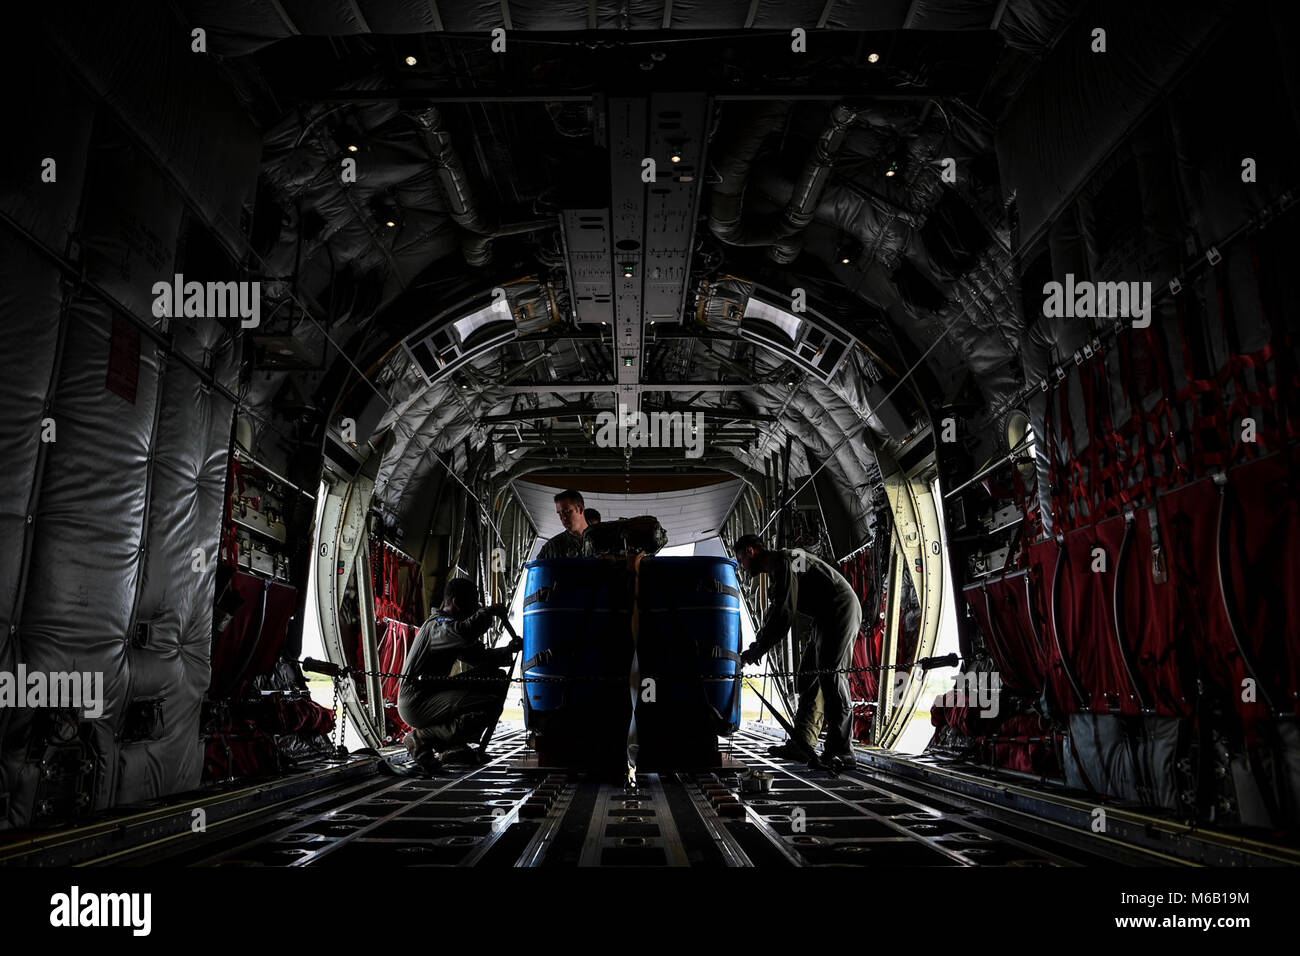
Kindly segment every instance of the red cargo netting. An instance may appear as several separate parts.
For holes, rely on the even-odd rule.
[[[400,674],[408,652],[422,620],[422,572],[419,564],[381,540],[372,537],[370,543],[371,577],[376,619],[376,632],[380,671],[387,674]],[[398,716],[397,703],[400,681],[398,677],[382,677],[381,683],[386,719],[386,736],[391,740],[400,739],[410,728]]]
[[[881,665],[884,619],[886,605],[880,573],[880,552],[884,549],[872,546],[841,564],[841,571],[863,603],[863,626],[854,646],[851,667],[856,668],[873,668]],[[874,710],[865,703],[877,701],[879,687],[878,670],[855,670],[850,676],[851,700],[859,702],[854,707],[853,733],[858,742],[869,742]]]

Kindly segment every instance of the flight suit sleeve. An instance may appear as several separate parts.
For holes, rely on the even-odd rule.
[[[425,622],[417,631],[416,635],[405,657],[402,668],[401,675],[404,680],[417,678],[421,671],[421,663],[425,655],[425,651],[430,639],[430,629],[433,625],[431,620]]]
[[[471,640],[478,641],[489,629],[496,618],[488,607],[483,607],[475,611],[458,624],[462,630]]]
[[[766,620],[755,636],[755,645],[764,654],[781,641],[789,630],[793,622],[796,610],[796,577],[792,569],[788,556],[783,554],[770,576],[771,590]]]
[[[513,660],[514,654],[508,646],[496,648],[485,650],[484,662],[486,666],[495,667],[509,667]]]
[[[482,638],[496,618],[488,608],[482,608],[454,625],[457,638],[458,658],[473,667],[483,666],[490,667],[508,666],[513,656],[508,647],[488,648],[482,644]]]

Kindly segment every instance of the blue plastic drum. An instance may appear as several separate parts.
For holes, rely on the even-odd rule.
[[[533,678],[526,683],[526,720],[531,730],[540,716],[562,710],[596,711],[586,715],[586,720],[621,720],[629,704],[628,681],[631,653],[631,608],[634,581],[626,566],[591,558],[566,558],[530,562],[526,566],[523,636],[524,678]],[[540,681],[536,678],[566,678],[560,681]]]
[[[642,560],[639,572],[639,620],[637,650],[640,675],[656,679],[655,705],[651,706],[643,698],[637,705],[637,724],[650,731],[657,727],[672,728],[674,733],[731,734],[740,724],[740,597],[735,562],[721,557],[698,556],[694,557],[655,557]]]

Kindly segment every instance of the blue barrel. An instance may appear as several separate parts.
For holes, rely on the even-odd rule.
[[[648,557],[640,563],[638,593],[639,621],[636,645],[640,676],[656,678],[656,704],[637,702],[637,721],[642,733],[731,734],[740,724],[740,597],[735,562],[721,557]]]
[[[633,594],[633,577],[627,566],[592,558],[562,558],[527,563],[523,617],[523,677],[528,678],[568,678],[561,681],[527,681],[525,720],[530,730],[546,726],[548,715],[564,712],[569,724],[579,721],[586,725],[614,723],[612,733],[625,732],[630,711],[628,684],[631,656],[631,609]]]

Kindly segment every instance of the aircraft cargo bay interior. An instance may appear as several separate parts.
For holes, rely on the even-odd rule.
[[[15,877],[38,868],[326,871],[395,880],[421,866],[481,871],[610,867],[663,887],[677,868],[835,869],[844,887],[884,871],[1014,871],[1292,867],[1300,862],[1300,352],[1299,347],[1300,36],[1288,2],[1067,0],[427,0],[180,0],[119,4],[51,0],[14,14],[2,42],[10,105],[0,181],[0,451],[0,866]],[[100,925],[86,881],[35,915],[55,927]]]

